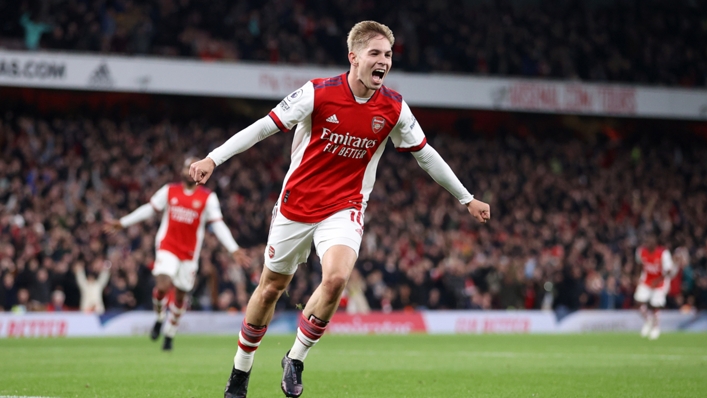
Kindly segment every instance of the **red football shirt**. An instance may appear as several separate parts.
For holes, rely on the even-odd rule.
[[[150,198],[150,203],[156,211],[163,211],[162,221],[156,236],[156,246],[158,250],[165,250],[171,252],[181,260],[197,260],[203,240],[206,223],[222,219],[220,205],[215,194],[209,190],[200,186],[190,191],[185,190],[182,184],[166,184]]]
[[[673,267],[672,259],[668,250],[661,246],[657,246],[651,251],[644,247],[639,247],[636,254],[637,262],[642,265],[642,271],[640,279],[640,283],[648,286],[652,288],[662,288],[665,282],[665,278],[669,276],[669,274]]]
[[[281,130],[288,131],[297,125],[293,139],[291,165],[283,183],[283,189],[279,199],[280,212],[293,221],[312,223],[320,222],[336,212],[349,208],[363,210],[374,185],[377,165],[389,138],[399,151],[418,151],[427,143],[423,132],[400,94],[384,86],[378,90],[366,101],[356,98],[349,87],[346,73],[332,78],[312,80],[283,100],[269,115]]]

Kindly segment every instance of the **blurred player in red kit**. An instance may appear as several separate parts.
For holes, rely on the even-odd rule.
[[[633,298],[640,304],[640,312],[645,321],[641,331],[641,336],[653,340],[658,338],[660,334],[659,315],[659,310],[665,306],[667,293],[670,286],[670,279],[673,275],[675,267],[669,250],[662,246],[657,245],[657,238],[654,232],[647,232],[644,238],[644,244],[636,250],[636,262],[643,267],[640,278]]]
[[[399,151],[412,153],[420,165],[438,183],[452,193],[476,220],[483,223],[490,219],[490,207],[470,194],[439,154],[429,145],[421,128],[401,95],[382,84],[392,65],[393,34],[388,27],[373,21],[365,21],[354,25],[347,38],[350,71],[337,76],[312,80],[288,96],[267,115],[235,135],[200,161],[192,165],[190,172],[195,181],[203,183],[210,177],[215,167],[278,131],[286,132],[297,126],[293,138],[290,168],[283,183],[283,188],[273,212],[271,227],[265,252],[265,265],[260,281],[249,302],[241,330],[233,368],[225,392],[225,398],[245,397],[254,355],[271,321],[277,300],[287,287],[299,264],[307,261],[312,241],[322,262],[322,281],[307,303],[299,320],[299,326],[294,344],[281,361],[283,372],[281,387],[287,397],[298,397],[303,393],[302,375],[306,354],[321,338],[338,305],[357,258],[364,228],[364,215],[368,199],[374,185],[377,165],[388,141]]]
[[[103,228],[106,233],[113,233],[150,218],[159,212],[163,212],[161,223],[156,236],[156,253],[153,273],[156,283],[153,293],[153,302],[157,317],[150,336],[154,340],[158,339],[167,315],[168,296],[173,286],[175,288],[173,301],[169,302],[169,317],[164,333],[163,350],[168,351],[172,349],[173,339],[177,331],[180,318],[184,313],[188,305],[186,295],[193,288],[198,267],[198,261],[207,223],[211,226],[213,232],[237,263],[243,264],[248,262],[248,258],[238,246],[223,219],[218,198],[214,192],[196,184],[189,174],[189,166],[197,158],[187,158],[181,171],[182,182],[164,185],[151,197],[150,201],[119,220],[108,220]]]

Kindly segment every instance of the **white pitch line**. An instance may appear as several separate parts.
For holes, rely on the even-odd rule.
[[[461,352],[449,353],[446,355],[452,355],[468,357],[526,358],[550,359],[557,359],[570,358],[575,356],[584,357],[591,357],[606,358],[610,357],[634,359],[642,360],[647,359],[678,360],[693,359],[701,359],[696,355],[649,354],[627,354],[605,353],[571,353],[567,354],[559,353],[541,353],[507,352],[491,352],[487,351],[475,352],[471,352],[459,351]],[[349,355],[372,356],[379,355],[379,352],[368,350],[359,350],[352,353],[348,351],[339,350],[333,352]],[[416,351],[405,351],[395,354],[399,356],[408,356],[413,357],[430,355],[428,352]],[[707,357],[702,357],[702,359],[707,359]]]
[[[3,395],[4,396],[0,396],[0,398],[58,398],[56,397],[50,397],[32,396],[21,396],[13,395],[9,396]]]

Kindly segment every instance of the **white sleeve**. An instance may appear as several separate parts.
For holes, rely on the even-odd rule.
[[[434,180],[457,198],[461,204],[465,205],[472,201],[474,198],[463,185],[454,173],[450,167],[431,145],[426,145],[421,149],[411,153],[417,159],[418,163]]]
[[[168,190],[168,186],[164,185],[152,196],[148,204],[143,205],[129,214],[121,218],[120,222],[123,227],[128,227],[153,217],[157,211],[163,211],[167,204]]]
[[[222,243],[229,253],[232,253],[239,249],[239,248],[230,231],[224,222],[218,198],[214,192],[212,192],[207,199],[205,213],[206,221],[211,224],[210,226],[217,239]]]
[[[152,205],[148,203],[141,206],[129,214],[123,217],[119,220],[121,225],[125,228],[146,220],[150,218],[156,214],[155,210]]]
[[[665,275],[672,276],[672,275],[674,268],[674,264],[672,258],[672,256],[669,250],[665,249],[662,253],[661,259],[663,274]]]
[[[221,164],[233,156],[250,148],[257,143],[268,137],[276,133],[280,130],[271,117],[266,116],[258,120],[249,126],[234,135],[223,144],[212,151],[206,156],[212,159],[217,166]]]
[[[168,185],[164,185],[151,197],[150,202],[153,208],[157,211],[162,211],[166,208],[168,200]]]
[[[304,120],[312,114],[314,106],[314,87],[311,81],[300,88],[283,99],[269,114],[269,115],[281,131],[289,131],[297,124]]]
[[[232,235],[229,229],[223,220],[219,220],[214,222],[210,225],[214,234],[215,234],[217,238],[230,254],[239,249],[239,247]]]
[[[415,118],[406,102],[403,101],[400,115],[397,123],[392,130],[390,134],[391,140],[398,151],[403,152],[413,152],[418,151],[424,147],[427,141],[423,131]]]
[[[207,198],[205,212],[206,222],[209,223],[215,222],[224,219],[221,211],[220,203],[217,196],[215,192],[211,192]]]

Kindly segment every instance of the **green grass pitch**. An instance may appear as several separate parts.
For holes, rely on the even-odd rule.
[[[532,335],[489,335],[327,336],[312,350],[305,364],[303,397],[563,397],[707,397],[707,334],[669,333],[654,341],[648,341],[632,334]],[[85,397],[221,397],[236,348],[236,336],[176,336],[174,352],[165,353],[146,336],[125,338],[78,338],[0,339],[0,396]],[[267,335],[258,351],[250,383],[249,397],[282,397],[279,387],[281,372],[279,361],[292,343],[293,336]]]

